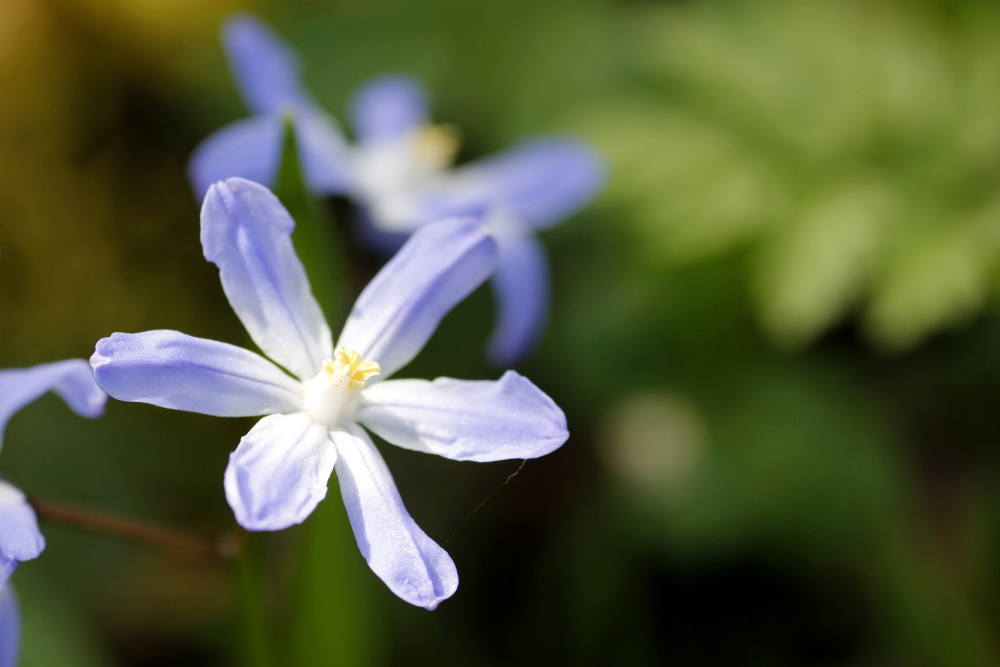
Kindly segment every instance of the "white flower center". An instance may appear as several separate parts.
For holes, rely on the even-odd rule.
[[[361,190],[370,207],[374,210],[379,225],[390,230],[404,231],[416,199],[422,191],[432,186],[445,176],[447,168],[453,164],[459,144],[457,131],[449,125],[428,125],[414,130],[396,141],[363,147],[355,156],[356,176]]]
[[[378,362],[364,361],[357,351],[341,346],[334,351],[334,359],[328,359],[324,361],[322,370],[313,378],[305,383],[305,408],[308,415],[314,422],[332,427],[351,415],[361,391],[369,377],[380,374],[381,370]]]

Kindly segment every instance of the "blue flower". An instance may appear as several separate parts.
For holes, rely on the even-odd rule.
[[[294,124],[303,174],[310,189],[319,194],[337,194],[346,192],[348,159],[346,144],[334,120],[319,108],[301,85],[298,58],[266,25],[249,16],[237,15],[227,21],[223,30],[223,39],[232,70],[245,103],[254,115],[230,125],[210,136],[197,147],[189,165],[189,177],[198,196],[202,198],[212,183],[224,178],[239,177],[271,185],[276,178],[279,167],[286,117]]]
[[[421,228],[360,294],[335,345],[291,242],[294,221],[266,187],[235,177],[211,186],[202,208],[202,241],[205,257],[217,265],[228,300],[258,347],[275,362],[238,347],[165,330],[113,335],[100,341],[91,360],[98,384],[114,398],[218,416],[263,416],[232,453],[224,480],[226,496],[239,524],[250,530],[279,530],[303,521],[326,495],[328,478],[336,470],[342,496],[360,549],[373,571],[403,600],[430,609],[454,593],[459,579],[450,556],[417,526],[404,507],[389,472],[364,427],[394,445],[459,460],[486,461],[539,457],[559,447],[568,437],[563,412],[527,379],[509,370],[499,381],[387,380],[418,353],[443,317],[490,275],[496,263],[496,243],[481,223],[467,220],[441,221]]]
[[[371,225],[381,232],[408,234],[427,222],[447,216],[484,212],[498,242],[499,260],[492,286],[498,303],[497,324],[488,344],[489,356],[498,365],[512,364],[532,348],[545,325],[549,298],[548,261],[534,233],[557,223],[591,200],[604,182],[604,164],[596,151],[583,143],[569,138],[550,137],[527,140],[501,154],[455,168],[450,167],[458,146],[455,134],[446,127],[430,125],[426,93],[416,81],[404,76],[386,76],[370,82],[353,98],[352,117],[358,142],[352,153],[352,196],[366,209]]]
[[[514,362],[531,349],[545,325],[550,291],[547,259],[534,233],[555,224],[588,202],[604,184],[604,163],[592,147],[571,138],[547,137],[528,140],[498,155],[456,168],[451,167],[459,145],[453,129],[429,124],[427,94],[417,82],[405,76],[385,76],[368,83],[354,98],[350,109],[357,142],[349,146],[330,119],[320,112],[300,84],[296,56],[266,26],[248,16],[239,16],[226,23],[224,39],[234,73],[249,107],[260,115],[227,127],[203,142],[191,160],[190,174],[197,194],[203,194],[211,183],[234,175],[273,185],[280,159],[282,113],[289,113],[295,122],[304,173],[312,190],[318,194],[345,194],[362,206],[370,223],[369,239],[394,248],[414,229],[443,217],[485,212],[499,244],[499,260],[493,285],[498,304],[497,324],[488,344],[489,357],[500,366]]]
[[[45,541],[39,530],[36,517],[23,492],[4,480],[0,480],[0,667],[10,667],[16,663],[19,640],[19,622],[16,601],[7,581],[20,562],[36,558],[45,547]],[[102,415],[107,396],[96,386],[92,371],[87,362],[81,359],[71,359],[22,369],[11,369],[0,371],[0,446],[5,425],[13,414],[48,391],[54,391],[76,412],[82,416],[93,418]]]

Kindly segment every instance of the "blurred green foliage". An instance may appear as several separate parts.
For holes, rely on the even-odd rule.
[[[993,2],[969,2],[950,9],[911,2],[797,2],[793,0],[763,0],[642,7],[631,17],[630,66],[643,85],[594,109],[587,125],[609,153],[618,175],[611,195],[631,211],[628,224],[651,260],[667,267],[737,250],[745,254],[748,291],[763,329],[778,345],[801,346],[857,313],[870,339],[891,350],[908,349],[942,328],[964,323],[995,301],[1000,218],[996,184],[1000,176],[1000,115],[1000,11]]]
[[[352,90],[374,74],[404,70],[429,84],[435,119],[463,129],[463,160],[487,154],[528,133],[577,132],[607,153],[612,178],[595,206],[546,233],[555,283],[550,331],[522,371],[566,409],[572,438],[558,453],[526,464],[464,464],[382,447],[411,515],[455,557],[462,580],[458,593],[433,613],[411,608],[389,594],[358,555],[336,492],[304,526],[262,538],[248,577],[263,623],[294,664],[996,665],[1000,598],[1000,327],[994,310],[1000,193],[1000,12],[990,0],[778,1],[511,0],[501,3],[375,0],[221,3],[118,0],[8,1],[0,4],[0,182],[0,367],[88,355],[101,335],[162,328],[249,345],[198,245],[198,209],[184,178],[185,160],[201,137],[244,114],[216,37],[225,14],[236,9],[257,11],[302,52],[307,82],[320,104],[342,119]],[[25,614],[25,666],[242,664],[238,579],[230,568],[185,561],[57,526],[44,526],[49,549],[14,578]],[[252,424],[112,402],[101,421],[79,420],[51,396],[27,408],[9,424],[0,471],[31,494],[114,511],[214,536],[233,524],[220,487],[227,455]],[[495,377],[480,355],[493,316],[489,292],[481,290],[449,316],[407,375]],[[347,207],[303,198],[291,203],[300,222],[334,217],[334,255],[307,259],[336,331],[341,321],[331,283],[348,276],[346,302],[378,264],[353,244]],[[285,200],[302,194],[286,182]]]

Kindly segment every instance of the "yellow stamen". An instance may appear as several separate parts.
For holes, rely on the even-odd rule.
[[[358,389],[364,386],[366,381],[369,377],[382,374],[378,362],[364,361],[357,351],[340,345],[334,352],[335,359],[326,359],[323,364],[323,370],[328,380],[335,383],[341,378],[346,379],[348,387]]]
[[[443,168],[452,164],[457,156],[460,140],[459,130],[454,125],[439,124],[435,125],[427,125],[416,131],[414,137],[417,154],[434,167]]]

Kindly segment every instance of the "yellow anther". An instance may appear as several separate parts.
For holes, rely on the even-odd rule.
[[[454,125],[438,124],[436,125],[427,125],[415,131],[414,140],[417,154],[429,164],[437,168],[443,168],[452,164],[457,156],[460,142],[460,132]]]
[[[349,349],[343,346],[338,346],[334,352],[335,359],[326,359],[323,364],[323,370],[328,380],[332,382],[346,380],[348,387],[358,389],[364,386],[365,382],[369,377],[381,374],[380,366],[377,362],[363,361],[362,356],[355,350]]]

